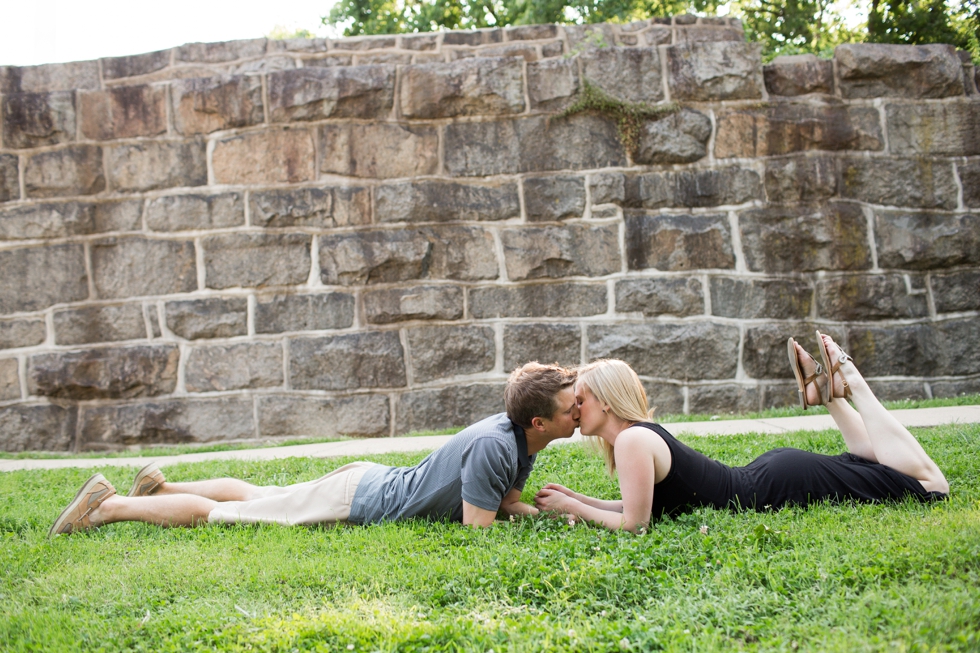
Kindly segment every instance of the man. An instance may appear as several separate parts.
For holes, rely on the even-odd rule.
[[[447,518],[472,526],[489,526],[497,515],[536,514],[537,509],[520,501],[521,492],[532,468],[536,454],[554,440],[570,437],[578,424],[579,413],[574,394],[575,372],[558,366],[529,363],[511,373],[505,392],[506,413],[491,416],[461,431],[414,467],[395,468],[363,462],[350,463],[316,480],[284,487],[260,487],[232,478],[177,483],[167,482],[155,463],[140,470],[127,497],[117,496],[111,484],[99,473],[89,479],[50,529],[49,537],[123,521],[139,521],[166,526],[192,526],[204,523],[278,523],[283,525],[346,522],[362,524],[419,517],[435,519]]]

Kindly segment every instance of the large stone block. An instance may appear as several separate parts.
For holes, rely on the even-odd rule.
[[[357,285],[398,282],[419,279],[445,279],[472,281],[498,278],[499,274],[492,235],[485,230],[477,227],[449,226],[417,229],[400,229],[392,231],[371,231],[323,236],[320,240],[319,258],[321,267],[321,282],[330,285]]]
[[[38,239],[56,238],[94,233],[95,229],[92,206],[75,202],[65,203],[46,203],[15,206],[0,211],[0,239],[5,240]]]
[[[502,230],[501,237],[508,279],[515,281],[540,278],[557,278],[571,276],[602,276],[621,271],[622,266],[617,227],[613,225],[594,226],[577,224],[573,225],[515,228]]]
[[[687,163],[699,160],[707,156],[707,146],[712,130],[711,121],[705,114],[689,109],[684,109],[679,112],[664,117],[658,120],[645,123],[641,129],[638,147],[634,157],[636,163],[647,164]]]
[[[818,279],[816,283],[818,314],[820,318],[846,322],[886,319],[921,318],[929,315],[924,277],[914,276],[907,282],[904,274],[876,274],[871,275],[847,276]]]
[[[766,166],[764,184],[767,197],[770,202],[789,203],[805,203],[821,201],[837,196],[838,176],[836,159],[825,156],[796,156],[798,157],[771,159],[766,161]]]
[[[100,88],[99,62],[94,60],[76,62],[19,67],[0,67],[0,93],[44,93],[56,91],[72,91],[76,89],[92,90]]]
[[[766,88],[770,95],[781,96],[796,96],[814,93],[833,94],[833,61],[820,59],[812,54],[799,55],[776,57],[771,63],[763,67],[763,75]]]
[[[0,358],[0,401],[7,401],[16,400],[21,398],[21,392],[19,374],[19,361],[15,358]]]
[[[166,86],[137,85],[116,87],[101,91],[79,91],[79,125],[82,136],[94,140],[106,140],[141,137],[153,137],[167,132]]]
[[[925,377],[971,375],[980,373],[980,353],[975,346],[980,334],[975,317],[934,323],[868,327],[856,326],[848,328],[847,341],[849,349],[863,375],[867,377],[888,376],[902,376]]]
[[[106,58],[101,59],[102,75],[105,80],[114,80],[145,75],[161,70],[169,66],[171,57],[171,49],[135,55]]]
[[[405,66],[401,74],[399,99],[401,115],[413,119],[426,119],[473,115],[492,115],[520,113],[525,110],[524,98],[523,63],[515,57],[481,57],[444,63],[421,64]]]
[[[105,178],[103,172],[101,147],[89,145],[78,145],[62,149],[40,153],[28,158],[24,176],[26,196],[32,198],[42,198],[78,195],[92,195],[105,191]]]
[[[86,407],[80,416],[79,448],[84,451],[102,451],[157,444],[185,444],[255,439],[255,430],[252,399],[239,397],[224,397],[211,399],[176,399],[145,403]]]
[[[356,124],[324,124],[320,129],[321,156],[320,172],[359,177],[380,178],[410,177],[435,174],[438,170],[439,158],[438,130],[431,126],[416,126],[390,123]]]
[[[931,398],[926,394],[925,383],[912,381],[876,381],[872,380],[868,383],[875,396],[881,401],[898,401],[923,400]]]
[[[557,111],[564,109],[571,104],[579,89],[579,82],[577,62],[573,59],[558,58],[527,64],[528,94],[532,110]]]
[[[674,27],[675,43],[706,42],[723,41],[744,42],[744,32],[740,28],[717,25],[702,24]]]
[[[505,410],[504,399],[505,384],[500,383],[484,383],[480,384],[455,385],[437,389],[426,389],[403,393],[399,398],[396,410],[395,434],[399,435],[414,432],[468,426],[489,416]]]
[[[346,117],[350,118],[379,119],[387,117],[392,109],[395,83],[395,65],[365,65],[361,66],[346,66],[305,68],[274,73],[268,76],[268,94],[270,119],[275,122]]]
[[[291,388],[303,390],[354,390],[364,388],[385,388],[402,387],[406,385],[405,355],[397,331],[363,332],[330,337],[291,339],[289,343],[289,382]]]
[[[73,92],[60,91],[49,93],[16,93],[4,95],[2,101],[3,144],[5,148],[17,149],[38,147],[73,141],[76,134],[76,120],[75,97]]]
[[[54,304],[77,301],[88,298],[88,276],[86,269],[83,244],[66,244],[55,246],[0,250],[0,267],[5,279],[16,279],[17,283],[0,283],[0,314],[42,310]]]
[[[504,331],[504,371],[512,370],[528,362],[537,361],[547,364],[554,363],[571,367],[581,364],[581,347],[582,335],[581,328],[574,324],[505,324]]]
[[[980,394],[980,379],[975,378],[953,381],[934,381],[929,384],[933,397],[957,397],[972,394]]]
[[[314,180],[315,176],[315,151],[312,134],[306,129],[273,128],[263,131],[246,133],[228,137],[216,142],[212,156],[215,181],[219,183],[236,184],[291,183]]]
[[[945,313],[980,310],[980,271],[975,269],[944,273],[932,273],[930,282],[936,313]]]
[[[281,343],[252,342],[226,345],[217,345],[192,348],[187,358],[185,370],[185,382],[187,391],[192,393],[236,390],[282,386],[284,377],[283,368],[283,348]]]
[[[312,437],[334,437],[339,436],[362,437],[387,437],[390,432],[390,409],[388,397],[381,395],[356,395],[351,397],[328,398],[300,396],[263,396],[258,399],[259,429],[263,437],[299,436]]]
[[[455,320],[463,317],[464,295],[462,288],[455,286],[415,286],[408,288],[389,288],[364,292],[364,310],[367,321],[373,324],[386,324],[412,320]]]
[[[310,275],[312,237],[305,234],[249,234],[214,235],[203,239],[205,269],[207,287],[219,289],[233,287],[258,287],[303,284]]]
[[[256,333],[278,333],[296,331],[311,331],[349,328],[353,323],[355,309],[353,296],[346,293],[330,293],[286,295],[257,296],[254,314]]]
[[[176,62],[186,62],[219,63],[260,56],[265,54],[267,40],[263,38],[207,43],[188,43],[176,49],[175,58]]]
[[[17,156],[6,154],[0,154],[0,202],[5,202],[20,199],[19,174],[19,161]]]
[[[761,179],[756,171],[738,166],[729,166],[716,169],[684,170],[675,172],[653,173],[626,176],[624,186],[625,197],[623,201],[626,206],[650,208],[694,208],[741,204],[764,197]]]
[[[749,270],[774,273],[792,273],[821,270],[855,270],[870,269],[871,261],[867,220],[860,207],[851,204],[833,202],[817,206],[777,207],[745,211],[739,215],[739,225],[746,264]]]
[[[527,222],[548,222],[581,217],[584,213],[586,196],[583,178],[578,176],[554,176],[550,177],[534,177],[523,179],[523,185]]]
[[[538,284],[523,286],[497,286],[472,289],[469,294],[469,311],[473,317],[479,319],[505,317],[576,317],[594,315],[605,313],[607,309],[607,296],[605,284],[557,283],[559,284]]]
[[[830,335],[838,342],[843,343],[844,332],[824,324],[816,324],[801,322],[774,322],[746,326],[742,355],[743,369],[748,377],[758,379],[793,379],[793,373],[787,359],[787,339],[792,336],[819,361],[820,357],[815,336],[815,329]],[[794,403],[798,398],[795,389],[791,395]]]
[[[601,172],[596,174],[590,175],[589,182],[589,186],[591,194],[591,200],[594,205],[610,203],[617,203],[622,204],[625,200],[626,175],[618,172]]]
[[[11,452],[32,451],[68,451],[73,448],[78,408],[47,404],[40,405],[13,405],[0,409],[0,450]]]
[[[710,287],[712,314],[719,316],[742,319],[758,319],[762,318],[785,319],[803,319],[809,315],[814,297],[813,288],[805,281],[794,279],[741,279],[725,277],[712,277],[710,281]]]
[[[907,98],[936,98],[963,95],[964,89],[961,64],[952,45],[936,44],[918,46],[859,43],[837,46],[834,55],[837,65],[840,93],[846,98],[902,97]]]
[[[739,327],[700,321],[676,324],[638,323],[632,324],[592,325],[587,328],[587,359],[606,358],[617,358],[628,362],[639,375],[683,380],[720,379],[734,378],[738,364]]]
[[[92,306],[54,312],[53,321],[56,345],[73,345],[130,340],[147,339],[147,333],[142,306],[138,303],[117,305]]]
[[[243,193],[226,193],[215,195],[177,195],[160,197],[149,200],[146,210],[146,224],[149,229],[155,231],[172,231],[195,230],[229,227],[243,225],[245,221]]]
[[[757,386],[727,384],[723,385],[691,386],[688,393],[688,409],[690,414],[728,415],[756,411],[760,410],[762,397],[761,388]]]
[[[732,157],[749,158],[777,155],[810,150],[864,150],[881,151],[884,145],[878,110],[871,107],[855,107],[843,105],[819,105],[781,102],[758,108],[722,110],[717,117],[718,129],[715,145],[715,155],[720,158]]]
[[[111,190],[122,192],[139,192],[174,187],[202,186],[207,184],[206,142],[196,139],[187,141],[146,141],[109,147],[105,151],[106,166]]]
[[[170,241],[139,238],[112,238],[91,243],[92,271],[96,293],[99,298],[119,298],[191,292],[197,289],[197,275],[194,245],[189,241]]]
[[[361,187],[327,187],[273,190],[254,192],[250,193],[249,209],[251,225],[272,228],[300,227],[311,228],[327,228],[363,225],[371,223],[370,189]]]
[[[730,225],[727,215],[652,215],[632,212],[625,217],[627,266],[630,270],[655,269],[667,271],[709,269],[731,269],[735,267],[735,262]]]
[[[700,278],[693,277],[685,278],[669,277],[658,278],[625,279],[616,283],[615,310],[620,313],[638,312],[646,316],[654,317],[664,315],[683,317],[705,314],[704,292]]]
[[[900,104],[886,104],[886,116],[890,149],[893,154],[911,157],[920,157],[924,155],[943,156],[967,156],[980,155],[980,102],[959,102]]]
[[[104,348],[33,355],[28,360],[28,390],[31,395],[77,400],[130,398],[169,394],[176,389],[179,348],[174,344],[111,348]]]
[[[496,354],[495,338],[493,328],[486,326],[433,326],[407,329],[409,357],[415,383],[423,383],[443,378],[487,372],[493,370]]]
[[[947,268],[959,265],[980,265],[980,214],[968,214],[948,215],[902,211],[875,211],[875,240],[877,248],[879,265],[884,268],[896,268],[926,270]]]
[[[963,191],[963,202],[966,207],[976,208],[980,208],[980,160],[971,161],[957,164],[957,170],[960,181],[960,185]]]
[[[219,130],[244,127],[262,123],[264,119],[261,80],[258,76],[237,75],[230,76],[206,77],[172,81],[171,87],[171,101],[174,126],[177,132],[186,135],[204,134]]]
[[[952,210],[956,208],[958,191],[952,164],[948,162],[920,159],[867,159],[847,158],[840,162],[841,178],[839,186],[841,196],[873,204],[921,208],[936,208]]]
[[[165,306],[165,322],[169,330],[178,337],[190,340],[205,338],[223,338],[247,335],[247,301],[244,297],[228,298],[211,297],[212,298],[167,302]]]
[[[383,49],[393,49],[396,45],[396,37],[387,35],[374,35],[358,38],[346,38],[331,40],[332,49],[357,51]]]
[[[614,98],[633,103],[656,103],[664,99],[659,51],[655,48],[639,47],[620,47],[615,46],[589,50],[580,55],[583,78]]]
[[[89,204],[92,214],[92,222],[95,233],[100,233],[124,231],[136,231],[142,229],[142,222],[143,202],[140,198],[135,200],[126,200],[108,201]]]
[[[0,320],[0,349],[9,349],[39,345],[46,340],[46,328],[44,320],[40,318],[15,318]]]
[[[520,204],[517,185],[511,182],[492,185],[478,185],[435,180],[427,181],[406,182],[377,186],[375,193],[375,215],[378,223],[417,222],[492,221],[520,218]]]
[[[649,408],[655,411],[654,421],[659,421],[663,416],[683,414],[685,401],[684,390],[680,385],[658,381],[642,381],[647,394]]]
[[[762,97],[763,81],[761,70],[761,45],[754,43],[724,42],[678,43],[667,48],[668,83],[672,100],[695,101],[758,99]]]

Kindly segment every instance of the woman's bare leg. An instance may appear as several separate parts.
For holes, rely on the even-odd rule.
[[[107,498],[90,516],[92,527],[116,522],[133,521],[149,523],[165,527],[176,526],[193,526],[208,522],[208,514],[218,505],[217,501],[192,494],[180,494],[167,496],[128,497],[116,495]]]

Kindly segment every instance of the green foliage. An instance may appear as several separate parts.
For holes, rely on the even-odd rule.
[[[680,107],[676,103],[654,106],[643,103],[630,103],[611,97],[586,79],[576,101],[561,113],[559,117],[565,117],[579,113],[586,113],[604,116],[616,122],[619,136],[622,143],[631,152],[635,152],[638,145],[640,127],[646,121],[659,119],[679,111]]]
[[[952,13],[948,0],[871,0],[867,26],[867,41],[872,42],[916,45],[930,43],[950,43],[962,48],[968,46],[967,35],[956,29],[951,21]]]
[[[303,28],[298,28],[291,30],[284,26],[280,25],[276,25],[266,36],[270,39],[277,40],[283,40],[299,38],[311,39],[315,37],[315,33]]]
[[[780,55],[811,53],[826,57],[832,56],[833,48],[840,44],[862,40],[860,30],[848,29],[843,17],[832,10],[832,0],[750,0],[740,6],[739,12],[749,41],[763,43],[763,59],[767,61]]]

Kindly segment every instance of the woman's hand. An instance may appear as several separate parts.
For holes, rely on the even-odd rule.
[[[553,483],[547,483],[541,490],[553,490],[566,495],[572,498],[577,498],[577,494],[572,490],[566,487],[559,484]]]
[[[573,514],[577,512],[574,507],[581,504],[572,496],[572,491],[559,485],[549,484],[537,492],[534,498],[535,506],[538,510],[548,512],[569,513]]]

